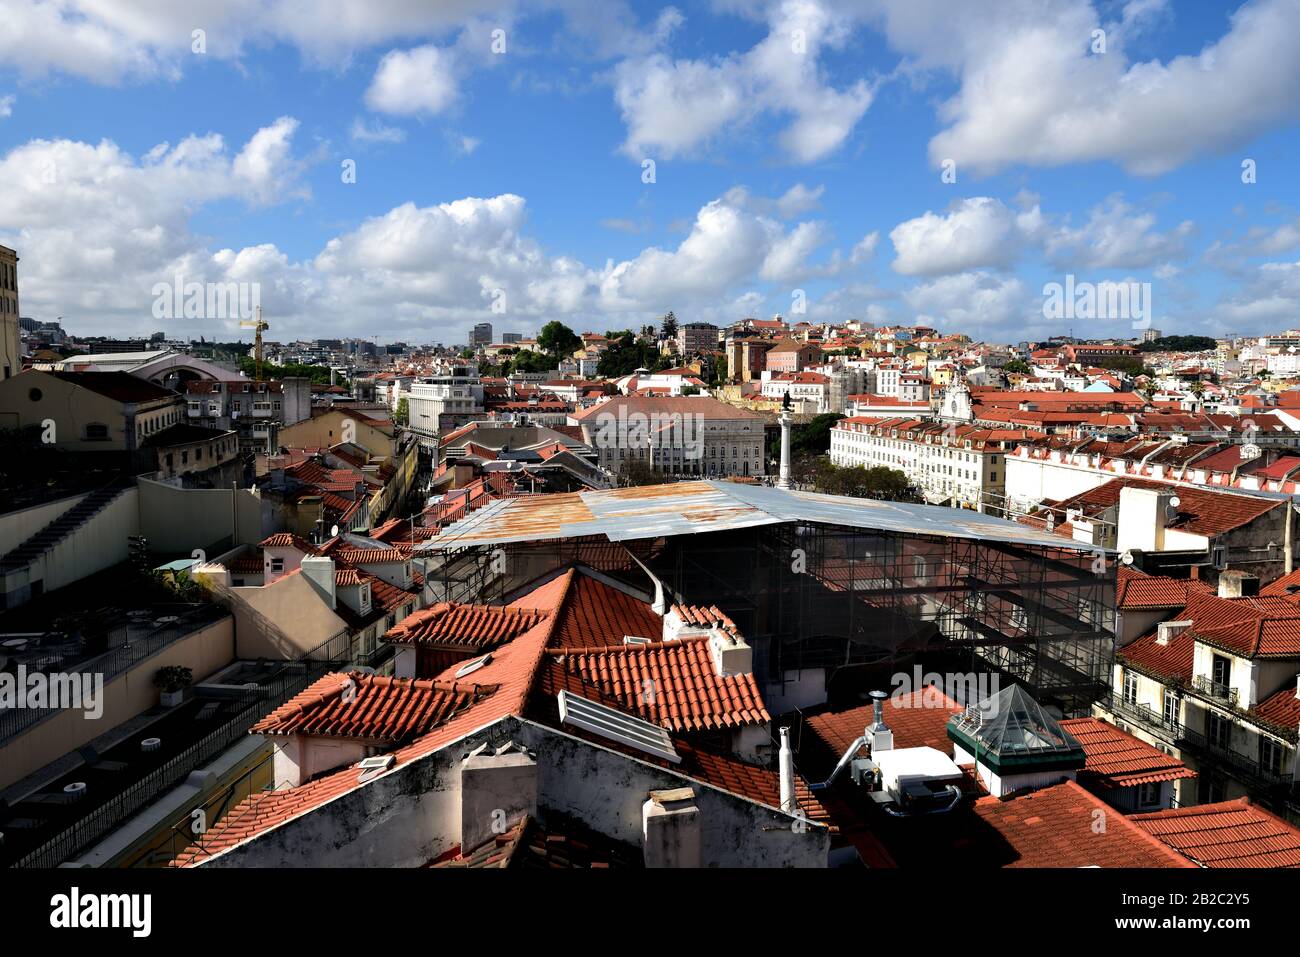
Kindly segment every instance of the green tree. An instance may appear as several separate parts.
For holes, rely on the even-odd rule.
[[[569,328],[557,320],[553,320],[543,326],[537,338],[538,346],[557,361],[569,356],[581,346],[581,339]]]
[[[1032,371],[1030,367],[1025,361],[1018,358],[1015,358],[1010,360],[1003,365],[1003,371],[1007,373],[1030,374]]]
[[[405,426],[409,424],[409,408],[408,399],[404,397],[399,400],[394,413],[394,421],[398,424]]]
[[[645,368],[652,372],[665,367],[664,361],[654,344],[639,340],[629,329],[607,333],[611,343],[600,358],[597,368],[597,375],[607,378],[616,378],[631,374],[639,368]]]
[[[675,338],[678,330],[678,321],[674,312],[671,310],[660,319],[660,327],[663,337],[668,339]]]
[[[1154,352],[1171,351],[1192,352],[1213,350],[1217,348],[1217,341],[1211,337],[1190,335],[1182,336],[1166,336],[1142,343],[1138,346],[1139,352]]]
[[[817,459],[813,470],[812,483],[816,490],[827,494],[895,501],[915,501],[918,497],[902,471],[882,466],[864,467],[860,466],[839,467],[830,462],[829,457],[823,456]]]

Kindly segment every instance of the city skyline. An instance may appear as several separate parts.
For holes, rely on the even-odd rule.
[[[1155,2],[994,5],[940,17],[926,4],[808,2],[683,5],[482,4],[372,15],[341,1],[333,18],[242,17],[240,4],[155,9],[147,23],[100,8],[14,3],[14,27],[0,43],[0,174],[23,187],[0,194],[0,243],[19,251],[23,315],[104,336],[240,337],[237,318],[154,318],[160,283],[256,284],[273,340],[361,334],[379,341],[464,342],[475,323],[526,335],[557,318],[578,331],[641,327],[671,309],[682,319],[728,324],[746,316],[930,326],[1000,343],[1071,334],[1081,338],[1140,338],[1130,318],[1047,319],[1045,287],[1069,282],[1150,284],[1148,323],[1170,334],[1246,335],[1291,327],[1300,311],[1300,203],[1283,163],[1297,140],[1288,94],[1298,76],[1293,0],[1259,0],[1220,11]]]

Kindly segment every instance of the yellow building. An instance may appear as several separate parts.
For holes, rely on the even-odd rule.
[[[49,372],[29,370],[0,382],[0,429],[35,427],[42,431],[42,441],[66,451],[132,451],[141,447],[145,440],[184,420],[184,405],[181,395],[125,372]]]
[[[17,264],[19,260],[15,250],[0,245],[0,381],[17,375],[22,370],[22,359],[19,330],[19,305],[17,281]]]

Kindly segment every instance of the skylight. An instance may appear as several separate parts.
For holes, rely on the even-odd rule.
[[[558,695],[561,722],[597,734],[610,740],[665,759],[674,764],[680,763],[681,758],[675,750],[670,737],[661,727],[562,690]]]

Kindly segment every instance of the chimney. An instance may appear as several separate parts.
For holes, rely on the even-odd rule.
[[[1228,569],[1220,575],[1218,583],[1218,597],[1229,599],[1259,596],[1259,581],[1258,577],[1242,570]]]
[[[789,727],[781,727],[779,732],[780,736],[779,765],[780,805],[782,810],[793,815],[797,809],[797,804],[795,796],[795,783],[793,759],[789,744]]]
[[[306,556],[301,560],[300,568],[302,575],[307,578],[328,603],[331,609],[335,609],[337,605],[335,585],[335,567],[333,559],[328,557]]]
[[[878,751],[887,751],[894,748],[892,731],[885,724],[883,712],[883,705],[888,695],[886,691],[871,691],[871,696],[873,700],[873,724],[865,730],[870,746],[873,757]]]
[[[1170,640],[1189,628],[1193,622],[1190,621],[1172,621],[1168,622],[1163,622],[1158,625],[1157,644],[1164,646],[1168,644]]]
[[[534,755],[513,741],[495,748],[485,743],[465,756],[461,763],[460,842],[462,854],[468,853],[496,835],[503,834],[525,817],[535,815],[537,810],[537,768]]]
[[[1120,489],[1119,512],[1117,518],[1118,532],[1117,549],[1123,551],[1134,549],[1145,551],[1164,551],[1164,532],[1172,518],[1176,517],[1179,501],[1172,489],[1153,489],[1125,486]]]
[[[710,633],[709,642],[716,673],[722,677],[752,673],[753,655],[752,648],[742,638],[730,633],[715,625]]]
[[[695,803],[695,793],[689,786],[673,789],[652,791],[643,806],[643,843],[644,863],[647,868],[692,868],[701,866],[701,832],[699,811]]]

